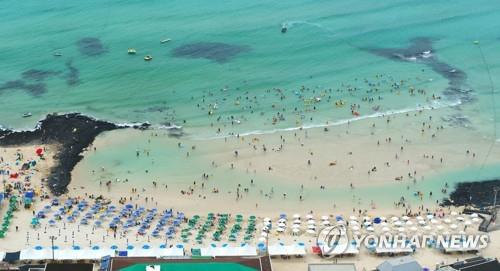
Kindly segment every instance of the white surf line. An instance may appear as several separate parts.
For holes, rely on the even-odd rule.
[[[294,127],[283,128],[270,130],[256,130],[247,132],[239,133],[239,136],[260,135],[268,134],[272,134],[280,132],[285,132],[316,128],[320,128],[343,125],[351,122],[374,118],[382,117],[426,110],[432,110],[456,106],[461,104],[461,101],[457,100],[457,101],[446,103],[435,102],[433,105],[429,105],[421,106],[414,108],[408,108],[397,110],[391,110],[384,112],[379,112],[372,114],[348,119],[344,119],[332,122],[325,123],[321,124],[311,124],[302,126]],[[188,138],[194,140],[208,140],[226,138],[232,137],[236,137],[238,135],[218,135],[211,137],[194,137]]]

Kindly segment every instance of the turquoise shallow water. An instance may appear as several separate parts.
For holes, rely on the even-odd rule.
[[[115,122],[150,122],[156,125],[172,123],[183,126],[190,137],[203,138],[238,133],[260,132],[295,127],[339,123],[354,118],[349,105],[358,104],[360,117],[367,117],[386,112],[413,110],[420,107],[442,107],[461,103],[456,113],[467,119],[470,128],[480,131],[485,138],[496,140],[500,131],[496,114],[499,96],[491,91],[488,69],[494,86],[499,83],[500,61],[500,1],[471,1],[308,1],[304,0],[282,1],[88,1],[80,2],[53,0],[46,2],[5,0],[0,3],[0,125],[15,128],[32,128],[38,119],[52,112],[79,112]],[[390,58],[374,53],[374,48],[408,48],[414,38],[425,38],[432,41],[428,58],[423,58],[424,50],[416,51],[416,60],[408,56],[404,61],[394,55]],[[209,54],[215,57],[222,55],[223,59],[175,57],[175,49],[187,45],[197,48],[196,54]],[[461,71],[465,75],[458,87],[464,95],[446,95],[447,88]],[[438,61],[447,68],[440,73],[429,64],[430,59]],[[409,95],[409,88],[426,90],[426,94]],[[475,168],[457,176],[477,177]],[[179,169],[182,165],[169,163],[159,158],[158,162]],[[137,55],[127,55],[127,48],[137,49]],[[24,112],[33,112],[33,118],[21,118]],[[286,34],[279,33],[283,23],[289,28]],[[482,175],[495,176],[494,170],[482,171]],[[144,55],[153,55],[153,60],[149,62],[143,60]],[[432,93],[443,98],[439,100],[431,100]],[[113,154],[101,158],[113,162]],[[172,38],[171,42],[159,43],[164,38]],[[436,189],[431,182],[423,188]],[[210,42],[212,47],[195,47]],[[130,165],[114,165],[122,170]],[[344,101],[344,106],[335,106],[340,101]],[[405,189],[394,185],[396,191]],[[53,56],[56,51],[63,56]]]
[[[0,92],[0,123],[5,127],[28,128],[47,113],[77,111],[116,122],[148,121],[157,124],[172,122],[182,125],[196,134],[213,135],[216,129],[208,126],[219,117],[228,125],[232,117],[242,123],[222,133],[275,129],[352,118],[348,105],[360,102],[363,97],[382,97],[373,104],[363,105],[359,112],[363,115],[372,114],[372,106],[379,106],[381,111],[412,108],[425,103],[431,92],[440,95],[449,81],[422,64],[389,60],[360,49],[375,47],[405,47],[415,36],[435,39],[432,54],[453,67],[464,71],[468,76],[465,88],[471,88],[483,110],[474,118],[492,119],[489,85],[479,51],[472,41],[479,40],[493,75],[499,72],[500,55],[499,24],[500,5],[495,1],[457,1],[452,5],[446,1],[380,1],[368,3],[364,1],[289,1],[281,3],[266,1],[219,1],[213,2],[185,1],[88,1],[83,2],[54,1],[46,2],[6,0],[0,3],[0,32],[3,38],[0,47],[0,83],[5,87]],[[197,42],[216,42],[249,49],[222,63],[207,59],[177,58],[171,54],[176,47]],[[45,83],[45,90],[35,96],[25,90],[6,87],[6,83],[21,79],[22,73],[31,69],[60,73],[38,81],[29,79],[21,80],[22,84]],[[403,94],[410,85],[428,90],[427,97],[389,94],[391,83],[407,79]],[[100,55],[83,55],[78,48],[78,41],[89,37],[96,38],[103,48]],[[318,103],[312,120],[311,106],[304,106],[304,100],[320,96],[332,98]],[[377,94],[365,93],[369,88],[361,81],[365,78],[382,84]],[[287,110],[283,121],[273,125],[272,118],[282,106]],[[375,74],[384,74],[394,80],[385,83],[375,79]],[[343,99],[347,104],[344,108],[335,110],[334,101]],[[128,47],[135,47],[139,53],[135,56],[126,55]],[[288,33],[280,34],[281,23],[289,25]],[[150,53],[155,59],[146,63],[141,57]],[[34,118],[22,119],[22,113],[33,112]],[[159,44],[162,38],[172,38],[171,43]],[[215,103],[217,107],[211,117],[207,114]],[[70,86],[67,81],[71,73],[75,82]],[[357,87],[359,91],[347,92],[348,86]],[[54,52],[62,53],[61,57],[53,57]],[[311,88],[302,91],[301,86]],[[75,69],[72,74],[68,65]]]

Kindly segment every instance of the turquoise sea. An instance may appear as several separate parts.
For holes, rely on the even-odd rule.
[[[324,1],[320,0],[260,1],[156,1],[123,1],[1,0],[0,5],[0,126],[18,129],[32,128],[39,119],[52,112],[78,112],[118,123],[143,122],[148,121],[157,126],[180,125],[191,138],[207,138],[237,133],[265,132],[302,126],[309,127],[339,123],[355,118],[350,106],[355,104],[353,111],[362,118],[388,113],[455,106],[457,125],[463,122],[493,141],[498,140],[498,86],[500,79],[500,0],[456,1]],[[135,48],[137,55],[127,54],[128,48]],[[145,55],[152,55],[153,61],[143,61]],[[22,118],[27,111],[34,115],[29,118]],[[280,33],[284,25],[287,33]]]

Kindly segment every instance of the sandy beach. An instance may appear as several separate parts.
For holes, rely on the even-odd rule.
[[[68,193],[59,198],[63,203],[67,198],[92,200],[101,197],[120,207],[125,203],[152,209],[182,211],[188,216],[199,215],[203,218],[208,213],[225,213],[257,216],[257,228],[262,227],[262,218],[269,217],[276,221],[280,214],[313,214],[318,220],[320,216],[395,216],[461,212],[463,208],[439,207],[438,203],[452,190],[453,180],[439,179],[449,172],[481,165],[490,142],[487,138],[477,138],[475,131],[451,126],[439,120],[432,120],[432,110],[352,122],[344,125],[261,135],[253,135],[206,140],[170,137],[162,130],[119,130],[102,133],[84,153],[84,158],[73,171]],[[45,218],[36,228],[29,223],[35,212],[51,204],[53,196],[41,200],[38,196],[29,210],[21,208],[15,214],[13,223],[18,230],[10,229],[1,244],[0,249],[9,251],[35,245],[50,246],[49,236],[57,236],[57,246],[106,246],[150,243],[158,245],[165,242],[164,238],[156,238],[131,232],[115,233],[106,226],[82,225],[76,222],[57,221],[50,225]],[[2,148],[3,166],[15,169],[15,160],[21,153],[23,159],[38,159],[36,170],[29,172],[33,187],[44,195],[50,195],[43,181],[55,161],[51,158],[58,152],[56,146],[44,146],[44,160],[37,158],[34,151],[39,146],[21,146],[10,148]],[[302,242],[309,247],[307,257],[287,260],[273,259],[274,270],[286,270],[290,268],[305,268],[309,262],[332,262],[310,253],[310,247],[315,245],[315,236],[303,233],[297,236],[286,233],[270,235],[269,244],[280,242],[288,244]],[[422,265],[432,267],[439,263],[448,262],[471,255],[445,255],[434,249],[420,249],[413,255]],[[355,262],[359,270],[372,269],[385,258],[363,250],[356,257],[335,259],[339,262]],[[492,232],[490,245],[479,253],[484,256],[499,257],[498,232]],[[500,152],[491,151],[488,161],[498,161]],[[183,243],[187,248],[200,247],[193,239]],[[169,244],[184,242],[176,234]],[[258,239],[256,235],[250,242],[255,244]]]

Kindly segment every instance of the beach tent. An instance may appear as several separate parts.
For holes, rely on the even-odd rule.
[[[404,256],[406,257],[401,257],[393,259],[390,259],[385,261],[376,268],[377,271],[421,271],[423,270],[421,266],[413,257],[409,256]]]
[[[156,256],[159,257],[183,257],[184,255],[184,248],[172,247],[170,248],[160,248],[155,250],[156,252]]]
[[[27,249],[21,250],[20,256],[20,260],[41,260],[52,259],[52,253],[50,249],[46,249],[44,248],[40,249],[36,249],[31,248]]]
[[[322,252],[324,256],[333,256],[350,255],[354,255],[359,254],[359,250],[357,246],[355,244],[351,243],[349,244],[346,243],[337,245],[333,248],[332,248],[325,244],[320,247],[318,247]]]
[[[81,259],[97,260],[105,256],[115,255],[115,250],[109,249],[105,249],[101,248],[99,249],[87,249],[83,250],[83,256]]]
[[[275,244],[277,245],[273,245],[269,246],[268,251],[270,256],[291,256],[296,255],[294,256],[304,255],[306,254],[305,247],[302,245],[294,244],[296,245],[291,245]]]
[[[247,256],[257,256],[256,247],[250,246],[236,247],[232,247],[226,246],[228,247],[211,247],[201,248],[201,256],[219,257],[224,256],[238,256],[242,257]]]
[[[0,261],[3,261],[6,255],[6,253],[5,252],[1,252],[0,250]]]
[[[375,253],[378,255],[382,255],[393,254],[397,255],[397,254],[401,255],[414,253],[413,248],[409,247],[379,247],[377,246],[375,250]]]

